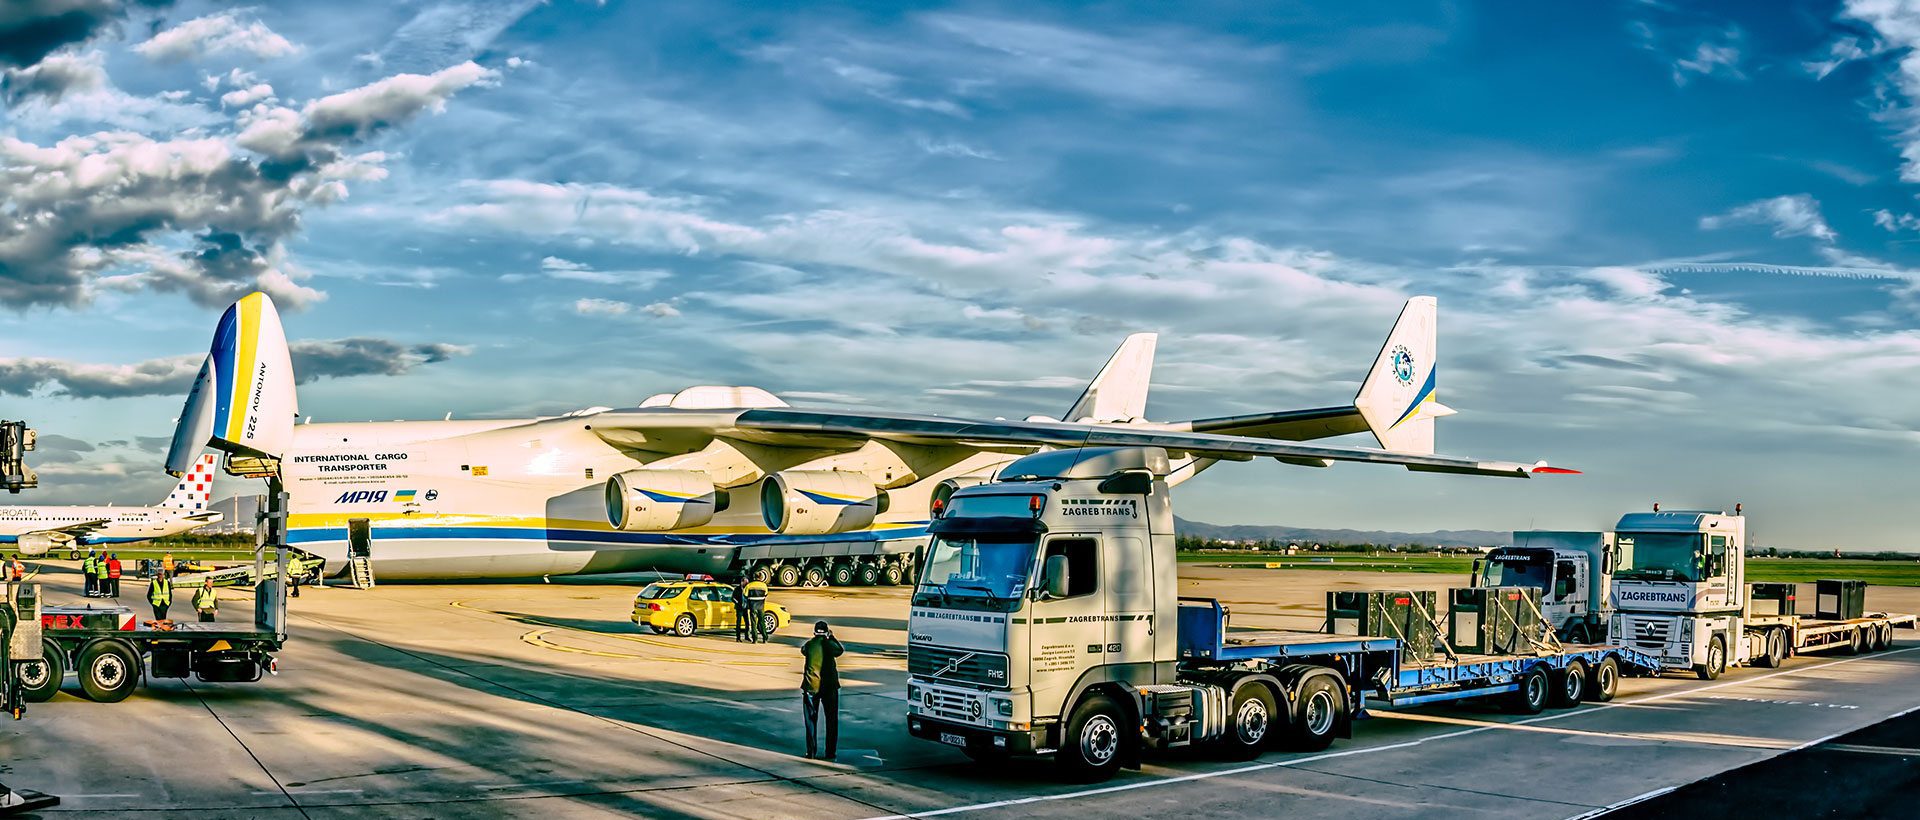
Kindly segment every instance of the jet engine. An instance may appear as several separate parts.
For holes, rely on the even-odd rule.
[[[984,477],[965,476],[947,478],[936,484],[931,492],[929,500],[930,511],[935,508],[943,508],[950,500],[954,493],[963,488],[985,483],[988,479]]]
[[[888,497],[866,474],[847,471],[785,471],[768,475],[761,484],[761,509],[766,526],[776,533],[796,535],[819,535],[839,533],[862,529],[872,524],[876,516],[888,509]]]
[[[40,556],[57,547],[62,546],[64,542],[56,537],[45,534],[26,534],[18,537],[16,546],[19,553],[26,557],[35,557]]]
[[[640,469],[616,474],[607,481],[605,487],[608,521],[616,530],[659,532],[707,525],[715,514],[727,508],[727,493],[716,489],[710,477],[705,472],[678,470],[650,470]]]

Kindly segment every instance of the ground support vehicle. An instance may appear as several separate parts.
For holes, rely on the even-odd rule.
[[[1164,478],[1171,466],[1165,451],[1154,448],[1087,448],[1031,455],[1008,466],[996,482],[960,489],[931,527],[933,536],[909,617],[908,731],[916,737],[958,746],[974,759],[992,761],[1020,754],[1054,754],[1067,778],[1103,780],[1152,749],[1206,745],[1228,755],[1250,759],[1273,745],[1309,751],[1326,748],[1374,703],[1396,707],[1493,697],[1522,712],[1612,697],[1621,675],[1652,672],[1654,659],[1626,646],[1547,647],[1528,655],[1457,655],[1415,659],[1398,639],[1313,633],[1229,631],[1228,610],[1214,600],[1179,598],[1172,512]]]
[[[639,592],[634,601],[631,621],[637,625],[646,627],[657,634],[673,634],[689,638],[701,630],[733,629],[736,618],[731,586],[723,583],[692,579],[683,581],[664,581],[650,584]],[[762,617],[764,634],[770,635],[791,622],[791,613],[782,605],[768,601]]]
[[[1739,505],[1730,516],[1721,511],[1656,511],[1625,514],[1614,530],[1619,555],[1613,585],[1615,610],[1609,640],[1654,655],[1666,671],[1690,671],[1703,680],[1715,679],[1732,666],[1775,667],[1791,655],[1837,648],[1856,653],[1890,647],[1894,628],[1915,628],[1915,615],[1861,612],[1850,618],[1811,618],[1787,612],[1755,613],[1752,585],[1745,583],[1746,520]]]
[[[285,497],[274,480],[268,510],[262,514],[252,576],[263,579],[253,586],[254,612],[250,623],[174,621],[169,629],[158,628],[126,606],[41,607],[42,658],[16,666],[27,700],[42,703],[57,694],[69,670],[78,677],[83,695],[98,702],[117,702],[129,697],[145,677],[184,678],[190,675],[207,682],[252,682],[278,670],[273,656],[288,640],[286,612],[289,566],[293,551],[284,547]],[[176,609],[187,612],[191,589],[176,588]]]
[[[1615,556],[1612,532],[1515,531],[1512,546],[1496,548],[1474,563],[1472,583],[1473,587],[1530,586],[1541,590],[1541,612],[1562,640],[1578,643],[1604,643],[1611,618],[1611,583]]]

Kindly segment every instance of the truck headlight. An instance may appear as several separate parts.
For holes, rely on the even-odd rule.
[[[997,698],[993,700],[996,712],[1002,717],[1010,717],[1013,713],[1013,705],[1010,700]]]
[[[915,684],[910,683],[907,689],[907,695],[906,699],[910,704],[918,701],[920,697],[920,688]]]

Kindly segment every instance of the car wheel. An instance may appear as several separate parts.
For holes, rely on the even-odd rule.
[[[1620,676],[1618,659],[1610,656],[1603,659],[1599,665],[1594,668],[1587,699],[1594,702],[1609,702],[1615,698]]]
[[[129,696],[139,685],[141,668],[137,656],[123,644],[110,640],[94,643],[81,653],[77,669],[83,691],[89,699],[104,703],[119,702]]]
[[[870,561],[862,561],[858,570],[858,583],[865,586],[875,585],[881,578],[880,566]]]
[[[1579,660],[1573,660],[1564,668],[1556,671],[1551,675],[1553,686],[1552,705],[1558,708],[1571,708],[1579,705],[1585,697],[1589,681],[1587,665]]]
[[[856,574],[852,566],[844,562],[837,562],[834,566],[830,577],[831,585],[836,586],[850,586],[855,582]]]
[[[801,578],[801,572],[798,566],[791,564],[781,564],[774,570],[775,586],[792,587],[799,585]]]
[[[1066,778],[1075,782],[1086,783],[1102,782],[1112,778],[1119,768],[1122,745],[1125,741],[1124,721],[1117,705],[1105,695],[1095,694],[1082,701],[1073,711],[1069,719],[1057,757],[1057,762]]]
[[[776,632],[779,627],[778,618],[775,614],[771,613],[763,613],[762,634],[766,636],[770,636]]]
[[[674,633],[681,637],[692,637],[696,632],[698,627],[696,619],[691,614],[683,613],[675,620]]]
[[[1510,695],[1508,703],[1509,711],[1519,714],[1537,714],[1544,710],[1550,698],[1551,685],[1543,668],[1538,666],[1520,675],[1516,682],[1519,688]]]

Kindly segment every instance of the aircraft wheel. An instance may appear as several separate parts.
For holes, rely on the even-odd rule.
[[[834,563],[830,578],[831,586],[850,586],[855,582],[856,574],[852,565],[843,561]]]
[[[804,569],[804,587],[817,587],[825,585],[827,578],[826,570],[819,563],[811,563]]]
[[[895,586],[900,585],[903,581],[905,577],[904,571],[899,564],[890,562],[885,567],[882,574],[886,585]]]
[[[757,562],[748,571],[748,576],[751,580],[767,584],[773,583],[774,577],[774,568],[766,562]]]
[[[801,570],[796,564],[782,563],[774,571],[774,585],[782,587],[791,587],[798,586],[801,581]]]

